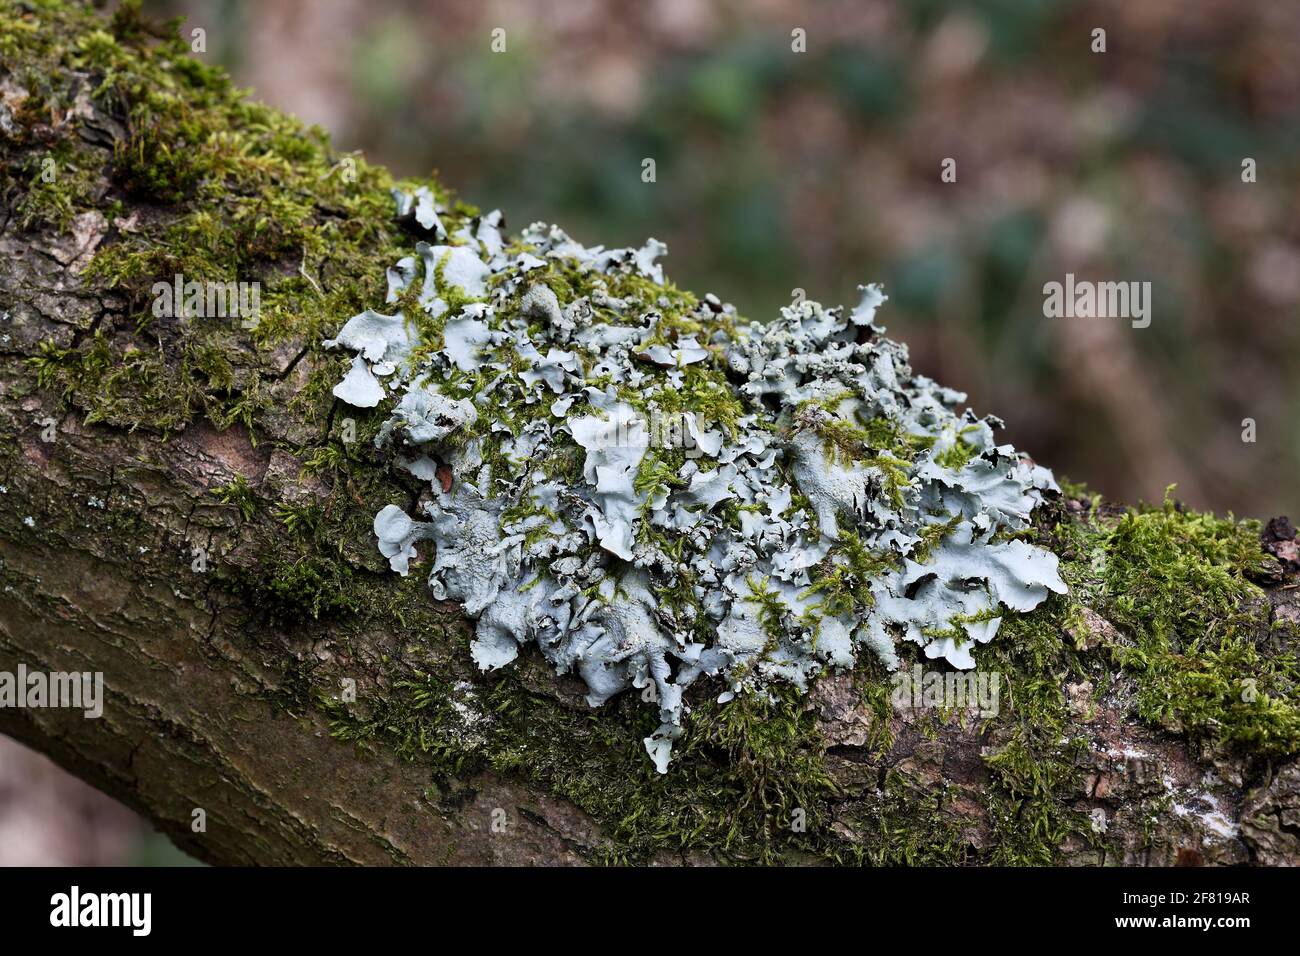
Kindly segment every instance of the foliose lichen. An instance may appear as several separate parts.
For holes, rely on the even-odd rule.
[[[368,310],[352,317],[328,345],[356,353],[334,396],[362,409],[394,402],[375,444],[430,487],[421,517],[390,504],[375,515],[374,532],[393,570],[405,575],[423,539],[437,546],[428,584],[436,597],[460,602],[477,623],[471,654],[482,670],[505,667],[530,640],[559,673],[579,673],[594,707],[633,687],[658,710],[660,726],[644,743],[658,769],[665,773],[687,709],[682,690],[705,674],[726,684],[720,701],[790,683],[800,690],[826,669],[850,668],[863,647],[894,668],[896,640],[908,640],[959,669],[974,667],[973,648],[994,638],[1006,610],[1024,612],[1065,588],[1053,553],[1017,539],[1046,490],[1058,490],[1051,474],[993,438],[1000,421],[955,410],[966,397],[911,371],[905,346],[887,339],[872,320],[886,297],[872,284],[851,312],[801,300],[768,324],[748,323],[712,295],[698,301],[668,284],[657,261],[666,248],[653,239],[639,249],[586,248],[552,225],[534,224],[511,242],[498,212],[478,216],[448,235],[433,194],[395,191],[398,217],[413,218],[426,240],[387,271],[387,313]]]

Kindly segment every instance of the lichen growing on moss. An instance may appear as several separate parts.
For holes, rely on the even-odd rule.
[[[826,670],[850,668],[863,646],[894,667],[896,635],[961,669],[974,667],[973,646],[993,639],[1005,610],[1029,611],[1063,585],[1051,552],[1005,536],[1024,529],[1044,490],[1057,490],[1051,475],[992,438],[997,421],[953,411],[965,397],[911,372],[904,347],[885,338],[872,319],[886,297],[872,285],[851,315],[805,300],[769,324],[743,323],[728,304],[678,295],[665,284],[656,240],[638,249],[587,249],[556,228],[535,223],[509,243],[494,213],[447,232],[435,197],[397,192],[397,214],[415,213],[430,239],[387,270],[389,314],[367,310],[352,317],[326,345],[355,353],[334,396],[361,409],[397,400],[376,440],[436,493],[422,522],[389,504],[374,519],[381,552],[404,575],[421,539],[438,548],[429,582],[436,597],[456,599],[478,623],[472,655],[484,670],[510,664],[522,644],[534,640],[558,673],[579,672],[594,708],[632,687],[658,708],[660,724],[644,746],[663,773],[686,714],[682,691],[702,675],[723,677],[725,700],[788,682],[801,689]]]

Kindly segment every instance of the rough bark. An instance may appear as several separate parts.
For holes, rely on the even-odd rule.
[[[0,727],[146,815],[185,848],[206,861],[231,863],[564,861],[575,858],[567,839],[593,839],[580,815],[488,773],[469,781],[476,795],[463,813],[442,816],[424,804],[428,773],[381,751],[362,761],[351,747],[330,738],[323,714],[275,705],[286,693],[287,662],[331,653],[336,639],[329,624],[294,633],[250,627],[250,609],[191,570],[190,545],[237,536],[237,517],[212,497],[211,488],[240,473],[261,488],[274,457],[251,447],[244,432],[197,427],[167,441],[79,424],[79,416],[61,411],[54,395],[12,399],[27,378],[22,345],[3,356],[1,432],[19,451],[6,465],[0,554],[5,582],[0,598],[0,669],[15,672],[19,663],[44,671],[103,671],[109,699],[102,719],[86,719],[75,709],[0,709]],[[77,285],[38,237],[15,237],[7,228],[0,240],[5,290],[59,296]],[[376,629],[347,669],[362,686],[378,678],[374,657],[400,653],[401,635]],[[28,341],[77,333],[58,305],[47,315],[30,311],[16,333]],[[516,840],[488,840],[489,807],[528,806],[538,817],[521,819]],[[191,832],[193,809],[206,811],[206,833]],[[42,421],[57,421],[55,441],[41,441]],[[446,614],[447,635],[458,634],[459,621]],[[88,494],[106,502],[103,510],[87,505]]]
[[[380,742],[363,749],[338,739],[324,700],[351,678],[362,701],[389,694],[406,674],[432,669],[486,692],[498,678],[478,675],[467,660],[467,626],[454,607],[436,605],[420,587],[381,574],[365,540],[339,542],[346,558],[365,580],[364,607],[342,614],[292,620],[266,611],[267,594],[254,586],[286,534],[275,518],[278,507],[345,492],[368,507],[376,500],[302,474],[299,451],[319,439],[320,422],[289,405],[324,358],[305,341],[263,350],[232,322],[226,348],[240,359],[243,390],[259,387],[268,399],[250,423],[219,428],[202,417],[168,430],[88,421],[76,398],[34,379],[44,343],[75,350],[96,334],[130,340],[138,305],[83,273],[93,253],[130,230],[161,229],[159,204],[123,195],[107,173],[129,127],[111,110],[87,95],[75,124],[81,145],[101,154],[101,178],[71,222],[20,224],[21,187],[9,188],[0,207],[0,485],[0,670],[100,671],[109,694],[101,720],[66,709],[0,709],[0,727],[145,815],[199,859],[225,864],[412,863],[578,863],[598,860],[617,843],[610,826],[556,793],[567,790],[488,760],[451,774]],[[1136,718],[1133,681],[1113,667],[1111,688],[1092,703],[1081,675],[1050,674],[1072,703],[1069,732],[1089,742],[1075,763],[1080,783],[1051,796],[1069,814],[1105,812],[1104,845],[1061,831],[1060,860],[1076,863],[1300,863],[1300,786],[1296,762],[1222,752]],[[990,802],[988,758],[1004,730],[954,718],[924,725],[904,712],[882,718],[867,706],[848,675],[823,679],[809,699],[833,788],[822,823],[844,847],[879,841],[900,807],[904,818],[939,792],[955,838],[978,858],[1002,831],[995,816],[1018,805]],[[575,689],[528,658],[516,678],[539,707],[586,713]],[[1095,614],[1069,639],[1100,659],[1128,638]],[[1270,593],[1277,614],[1297,616],[1295,574],[1275,576]],[[213,492],[242,476],[256,505],[248,514]],[[652,859],[701,863],[726,856],[685,847],[659,849]],[[5,137],[0,154],[7,163],[40,147]],[[376,478],[396,501],[411,497],[411,488],[386,472]],[[215,557],[211,571],[192,569],[195,546]],[[96,76],[67,76],[67,85],[90,90]],[[193,829],[196,809],[207,816],[203,831]],[[612,706],[596,719],[623,719]]]

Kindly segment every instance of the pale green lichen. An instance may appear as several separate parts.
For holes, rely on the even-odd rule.
[[[334,395],[360,408],[398,400],[376,443],[396,448],[401,465],[434,486],[426,523],[390,504],[373,526],[384,555],[403,574],[423,538],[438,547],[430,582],[436,596],[461,601],[478,622],[472,657],[484,670],[503,667],[531,640],[558,672],[578,671],[594,707],[633,687],[656,705],[662,722],[645,747],[663,772],[686,713],[681,691],[702,675],[722,676],[725,699],[787,681],[800,688],[828,669],[851,667],[863,646],[893,667],[898,636],[961,668],[974,667],[972,648],[994,637],[1005,609],[1029,611],[1051,591],[1064,591],[1052,553],[1003,535],[1022,529],[1053,478],[992,438],[995,421],[952,411],[964,397],[911,373],[905,350],[871,322],[885,296],[871,285],[851,316],[804,301],[768,325],[742,324],[729,305],[675,294],[656,261],[665,249],[653,239],[640,249],[588,249],[555,228],[536,223],[507,245],[494,213],[446,234],[435,201],[398,192],[398,216],[425,203],[425,220],[449,245],[420,244],[387,272],[390,314],[362,311],[325,344],[356,353]],[[450,490],[437,478],[440,464],[453,476]],[[438,322],[435,342],[423,338],[428,322]]]

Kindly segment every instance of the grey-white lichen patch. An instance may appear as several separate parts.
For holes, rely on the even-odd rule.
[[[682,690],[705,674],[722,680],[724,699],[789,683],[801,689],[826,670],[850,667],[864,647],[894,668],[898,641],[907,640],[958,668],[973,668],[975,646],[993,639],[1005,610],[1027,611],[1064,587],[1054,554],[1016,539],[1054,478],[993,437],[998,421],[955,410],[965,397],[910,371],[905,347],[884,337],[873,317],[886,298],[878,286],[866,286],[850,315],[804,300],[767,324],[746,323],[712,295],[699,302],[665,284],[655,240],[638,249],[585,248],[557,228],[535,223],[508,245],[498,212],[470,220],[448,236],[433,196],[399,194],[398,207],[447,244],[423,244],[388,270],[388,303],[416,298],[415,314],[364,312],[348,321],[332,344],[356,353],[336,396],[362,408],[395,399],[376,441],[401,467],[429,483],[432,499],[420,517],[388,504],[374,519],[375,534],[393,569],[405,575],[422,539],[436,546],[429,587],[477,619],[472,657],[483,670],[505,666],[531,641],[559,673],[578,672],[594,707],[633,687],[657,709],[661,726],[644,744],[660,772],[666,770],[686,712]]]

